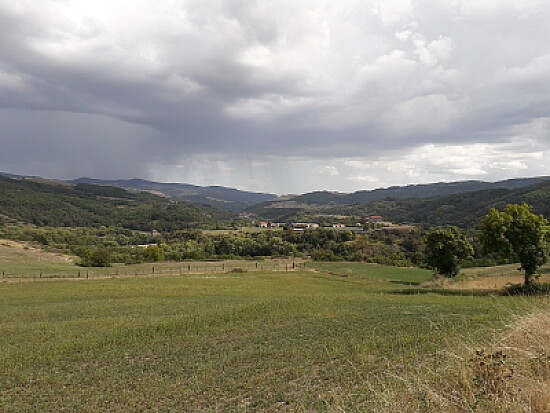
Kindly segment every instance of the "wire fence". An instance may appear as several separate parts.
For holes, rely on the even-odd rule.
[[[123,267],[109,267],[108,271],[104,272],[100,272],[84,268],[76,270],[75,272],[55,273],[39,272],[32,274],[11,274],[5,271],[1,271],[0,275],[2,280],[7,281],[35,281],[51,279],[89,279],[112,278],[118,277],[123,278],[165,275],[206,274],[257,271],[291,271],[305,268],[306,263],[302,261],[293,261],[291,262],[281,262],[271,263],[267,262],[219,263],[193,263],[167,266],[160,264],[148,266],[140,266],[139,268]]]

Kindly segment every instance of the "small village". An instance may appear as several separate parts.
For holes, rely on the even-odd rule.
[[[261,228],[291,228],[295,231],[302,231],[306,229],[327,228],[332,228],[336,229],[341,228],[347,228],[356,231],[362,231],[365,227],[370,225],[372,229],[375,225],[386,226],[391,226],[392,223],[384,221],[382,217],[377,215],[372,215],[368,216],[365,216],[361,218],[360,222],[357,222],[351,227],[343,223],[323,223],[323,224],[316,222],[274,222],[266,221],[254,222],[254,226]]]

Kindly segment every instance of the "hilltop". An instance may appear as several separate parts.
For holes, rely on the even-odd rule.
[[[147,191],[176,200],[192,202],[213,206],[231,212],[239,212],[246,208],[256,204],[274,199],[278,196],[274,194],[250,192],[222,186],[200,186],[182,183],[163,183],[140,179],[120,180],[104,180],[89,178],[78,178],[78,179],[67,181],[72,184],[77,184],[84,183],[118,187],[143,191]]]
[[[453,182],[444,182],[425,184],[419,184],[403,186],[394,186],[386,188],[380,188],[372,190],[363,190],[348,194],[323,191],[319,191],[297,196],[291,198],[292,201],[313,205],[337,204],[342,205],[349,205],[357,203],[373,201],[380,199],[391,198],[399,199],[418,198],[430,198],[439,196],[456,194],[482,190],[503,188],[514,189],[541,183],[550,180],[548,176],[541,177],[512,179],[494,182],[489,182],[473,180]]]
[[[463,227],[475,226],[491,207],[502,208],[507,204],[525,202],[534,206],[534,212],[550,217],[550,181],[544,181],[528,186],[518,186],[518,184],[532,182],[532,180],[514,180],[515,188],[498,187],[494,188],[426,198],[389,198],[379,199],[368,202],[358,202],[350,205],[330,203],[326,204],[309,204],[305,202],[299,202],[300,196],[280,203],[275,202],[265,203],[248,209],[267,219],[276,220],[314,220],[325,217],[336,216],[352,216],[359,217],[367,215],[380,215],[392,222],[402,222],[430,225],[457,225]]]
[[[43,206],[47,197],[49,207],[35,209],[32,202],[16,207],[17,201],[6,195],[0,205],[0,213],[15,219],[40,225],[105,225],[118,224],[141,229],[156,225],[152,210],[146,213],[141,209],[139,214],[129,217],[134,212],[122,211],[128,206],[141,203],[164,205],[159,211],[177,209],[177,214],[162,225],[167,228],[177,228],[199,222],[209,222],[219,219],[230,219],[232,215],[219,211],[238,212],[243,211],[268,220],[279,221],[326,221],[335,216],[360,217],[366,215],[380,215],[390,221],[432,225],[454,224],[464,227],[475,225],[490,207],[502,207],[508,203],[528,202],[534,206],[536,212],[547,214],[548,195],[546,189],[550,181],[550,177],[519,178],[495,182],[469,181],[398,186],[346,193],[320,191],[297,195],[289,195],[278,197],[274,194],[250,192],[221,186],[204,187],[182,183],[163,183],[140,179],[118,180],[105,180],[90,178],[80,178],[69,181],[50,180],[35,176],[27,177],[12,174],[0,173],[4,180],[11,178],[13,186],[17,181],[26,191],[39,191]],[[67,202],[66,196],[87,199],[84,203]],[[57,203],[62,203],[65,207],[57,208]],[[119,211],[108,211],[115,206]],[[77,214],[75,208],[84,209]],[[104,200],[111,197],[110,204]],[[102,202],[98,203],[99,197],[103,197]],[[124,205],[116,204],[122,200]],[[34,192],[31,199],[37,196]]]
[[[34,178],[23,178],[13,179],[0,176],[0,215],[5,222],[19,222],[43,226],[55,226],[59,227],[76,226],[82,227],[115,225],[137,230],[173,230],[218,220],[230,218],[230,214],[209,206],[180,201],[174,201],[146,192],[131,191],[116,187],[102,186],[85,183],[71,184]]]

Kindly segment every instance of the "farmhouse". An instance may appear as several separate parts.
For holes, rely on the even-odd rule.
[[[266,228],[270,227],[275,228],[283,227],[287,224],[283,223],[264,222],[259,222],[258,225],[258,227],[262,228]]]
[[[319,224],[315,223],[292,223],[291,226],[295,228],[318,228],[319,226]]]

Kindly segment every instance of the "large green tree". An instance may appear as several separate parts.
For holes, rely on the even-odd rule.
[[[541,215],[536,215],[531,212],[532,207],[524,203],[520,205],[514,204],[507,205],[503,213],[493,208],[481,222],[480,227],[480,240],[484,253],[497,253],[503,258],[521,262],[520,270],[524,270],[525,286],[531,283],[538,268],[547,262],[549,233],[548,221]]]
[[[459,229],[452,226],[437,229],[429,233],[426,238],[426,261],[429,266],[437,270],[439,274],[449,277],[453,277],[457,275],[460,269],[460,263],[473,254],[473,249],[471,245]]]

